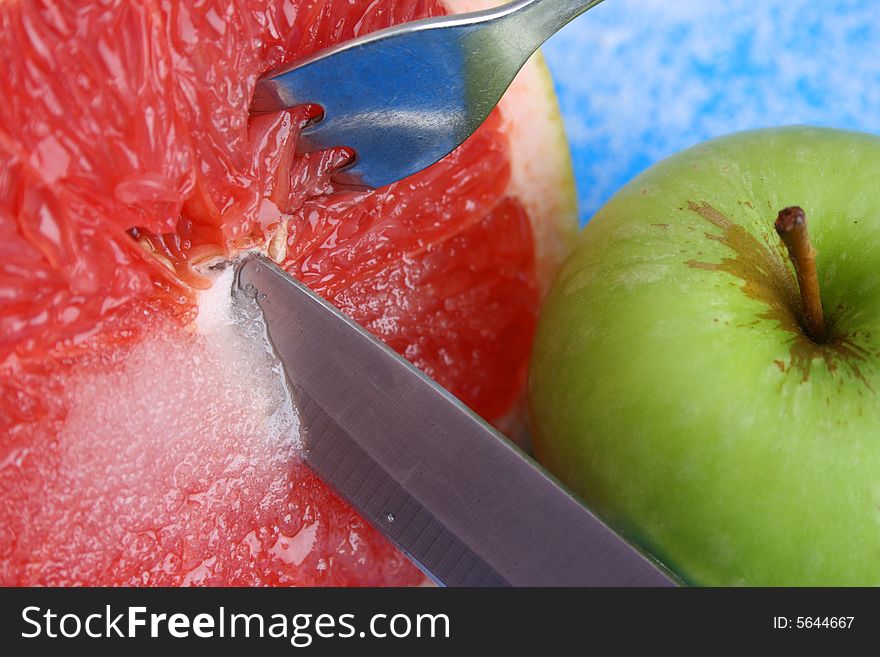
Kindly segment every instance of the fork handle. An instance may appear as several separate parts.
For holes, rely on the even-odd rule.
[[[514,22],[519,33],[528,36],[528,47],[534,50],[555,33],[579,15],[599,4],[603,0],[518,0],[509,5],[508,21]]]

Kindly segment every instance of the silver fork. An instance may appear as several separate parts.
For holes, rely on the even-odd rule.
[[[253,113],[266,113],[308,103],[322,106],[323,118],[303,128],[298,148],[305,152],[339,146],[353,148],[356,158],[334,176],[337,182],[375,188],[400,180],[433,164],[460,145],[483,122],[531,54],[551,35],[602,0],[517,0],[489,10],[418,21],[383,30],[325,50],[289,68],[271,72],[257,83],[252,106]]]

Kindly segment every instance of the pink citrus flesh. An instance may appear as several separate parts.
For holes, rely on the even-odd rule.
[[[247,105],[261,73],[362,33],[446,11],[438,0],[254,1],[248,2],[98,3],[74,9],[50,3],[7,1],[0,8],[0,247],[0,397],[0,583],[24,585],[402,585],[422,582],[422,574],[300,462],[288,435],[294,425],[278,388],[262,381],[256,369],[265,354],[244,339],[232,345],[193,328],[200,297],[212,282],[207,266],[252,248],[267,250],[286,270],[342,309],[491,421],[511,412],[522,392],[539,300],[535,241],[528,209],[510,190],[511,158],[505,119],[497,111],[467,143],[433,167],[408,179],[372,192],[336,189],[330,177],[351,155],[342,148],[311,154],[296,153],[298,130],[317,110],[308,106],[250,120]]]

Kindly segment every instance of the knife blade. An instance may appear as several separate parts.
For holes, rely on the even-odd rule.
[[[246,303],[258,304],[264,318],[267,335],[283,365],[301,423],[304,461],[438,584],[452,586],[667,586],[675,583],[658,564],[645,557],[604,524],[556,480],[457,399],[337,309],[263,257],[251,255],[238,264],[234,293]]]

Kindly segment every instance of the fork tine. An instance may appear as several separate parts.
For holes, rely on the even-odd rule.
[[[303,130],[298,148],[305,152],[343,145],[354,150],[355,158],[352,164],[334,174],[334,181],[352,185],[360,185],[377,188],[404,178],[431,165],[453,150],[462,140],[455,137],[462,122],[459,117],[447,115],[431,117],[422,112],[395,111],[393,115],[384,112],[379,117],[368,114],[345,115],[335,112],[330,106],[323,120]]]
[[[276,103],[286,107],[306,102],[320,105],[324,109],[323,119],[305,128],[301,134],[301,149],[306,151],[342,146],[352,148],[357,154],[357,161],[337,175],[341,182],[377,187],[396,181],[429,166],[451,151],[476,129],[485,117],[475,115],[469,107],[464,70],[464,56],[456,41],[443,34],[414,34],[386,40],[378,46],[348,48],[306,63],[271,79],[271,85],[264,84],[254,102],[255,110]],[[412,63],[415,48],[433,63],[430,75]],[[394,77],[381,72],[396,71]]]

